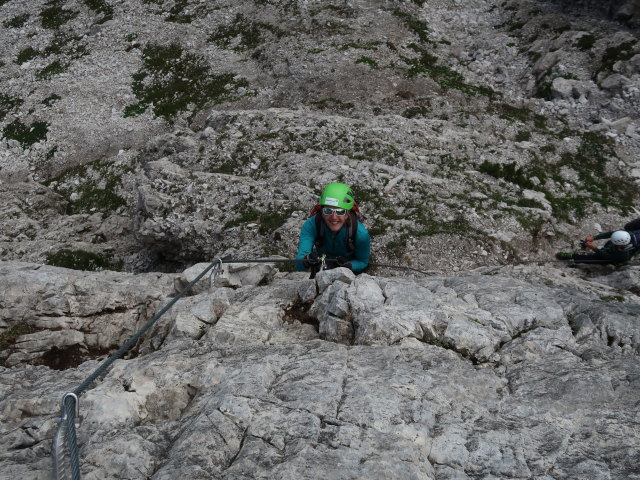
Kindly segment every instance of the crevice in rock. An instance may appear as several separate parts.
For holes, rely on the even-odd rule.
[[[348,364],[349,362],[347,357],[347,363],[342,380],[341,391],[341,396],[336,407],[336,414],[334,418],[339,419],[341,409],[345,401],[346,397],[346,390],[348,379],[349,366]]]
[[[469,361],[474,365],[478,365],[484,363],[489,363],[487,362],[482,362],[473,354],[466,348],[462,348],[458,349],[455,345],[444,339],[435,337],[431,337],[430,335],[425,335],[421,338],[417,338],[420,342],[441,348],[452,351],[458,354],[465,359]]]
[[[88,360],[102,358],[108,356],[111,352],[109,349],[89,348],[76,344],[63,348],[59,348],[55,346],[46,352],[40,357],[30,362],[33,365],[43,365],[55,370],[65,370],[77,367]]]
[[[319,330],[319,323],[317,319],[311,317],[308,312],[314,301],[303,302],[298,299],[287,308],[284,311],[283,322],[290,324],[293,324],[297,319],[300,323],[312,325],[317,333]]]
[[[231,459],[226,467],[226,469],[227,469],[231,468],[239,456],[244,446],[248,434],[247,434],[249,427],[246,427],[243,432],[242,435],[241,441],[237,451],[233,457]]]

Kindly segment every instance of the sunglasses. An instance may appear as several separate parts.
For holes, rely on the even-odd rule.
[[[342,216],[346,215],[347,210],[342,208],[341,208],[322,207],[322,214],[328,216],[332,216],[330,215],[334,214],[338,216]]]

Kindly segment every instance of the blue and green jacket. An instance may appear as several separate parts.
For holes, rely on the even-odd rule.
[[[347,250],[345,238],[348,227],[346,223],[338,232],[331,232],[324,221],[320,222],[323,229],[324,242],[317,250],[319,255],[325,254],[328,258],[343,257],[352,263],[352,271],[357,274],[361,272],[368,266],[370,254],[370,236],[367,230],[362,223],[358,222],[354,245],[354,249],[351,253]],[[318,233],[316,226],[315,215],[305,221],[301,229],[297,254],[295,259],[301,259],[313,251],[315,242],[318,237]],[[296,262],[296,269],[303,272],[305,268],[302,262]]]

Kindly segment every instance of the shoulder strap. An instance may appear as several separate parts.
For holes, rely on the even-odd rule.
[[[350,217],[350,221],[348,227],[345,238],[345,245],[348,252],[353,252],[355,249],[355,243],[358,226],[358,222],[359,212],[351,210],[349,212]]]
[[[324,242],[324,230],[322,225],[323,221],[322,216],[319,212],[315,214],[314,218],[317,235],[314,241],[314,245],[316,249],[320,248]]]

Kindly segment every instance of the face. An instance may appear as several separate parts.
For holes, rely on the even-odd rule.
[[[342,227],[345,223],[347,219],[346,210],[344,215],[340,216],[336,215],[336,209],[332,209],[329,215],[326,214],[326,208],[324,208],[322,215],[325,222],[328,228],[333,232],[338,232]],[[344,211],[344,209],[337,209],[339,211]]]

